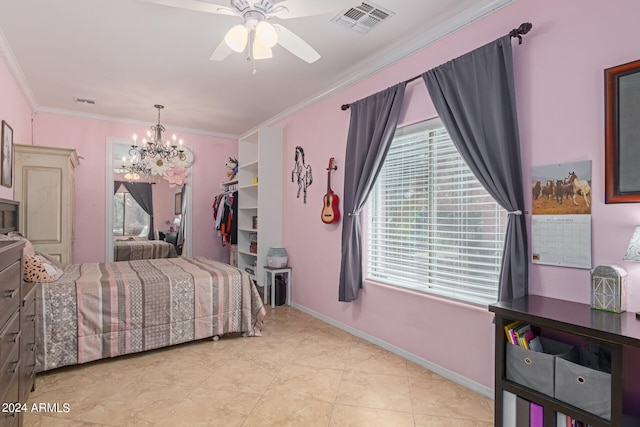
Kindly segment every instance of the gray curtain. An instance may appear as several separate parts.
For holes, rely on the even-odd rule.
[[[118,190],[123,182],[121,181],[114,181],[114,196],[118,191]]]
[[[383,164],[395,132],[405,91],[406,83],[402,82],[397,85],[358,101],[350,105],[350,122],[346,147],[343,210],[341,266],[339,288],[339,301],[349,302],[357,299],[359,291],[362,287],[362,255],[359,214],[371,191]]]
[[[185,195],[186,193],[186,183],[182,185],[181,194],[181,214],[180,221],[179,225],[177,229],[176,246],[178,247],[179,255],[181,254],[184,242],[185,231],[186,223],[186,213],[187,203]]]
[[[508,35],[427,72],[422,75],[436,109],[455,145],[474,174],[490,194],[509,214],[503,254],[499,287],[499,302],[528,295],[528,248],[524,210],[524,199],[519,137],[516,111],[511,43]]]
[[[152,184],[148,183],[142,183],[122,182],[122,183],[134,199],[146,213],[150,216],[149,223],[148,239],[153,240],[155,235],[154,228],[153,200],[152,195]]]

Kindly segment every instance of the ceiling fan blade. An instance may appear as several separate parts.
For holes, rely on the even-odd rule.
[[[284,48],[293,54],[299,57],[308,63],[312,63],[321,58],[320,54],[301,38],[297,35],[283,26],[278,24],[272,24],[278,30],[278,43]]]
[[[218,45],[211,55],[209,59],[215,61],[221,61],[225,59],[232,53],[232,49],[228,46],[224,39]]]
[[[336,14],[342,10],[352,5],[352,3],[344,0],[335,0],[309,1],[303,2],[298,0],[292,1],[283,0],[279,1],[274,1],[276,7],[282,7],[288,9],[288,13],[278,14],[278,18],[287,19],[326,14]]]
[[[230,15],[236,15],[231,8],[218,4],[197,0],[138,0],[140,1],[154,4],[190,10],[217,14]]]

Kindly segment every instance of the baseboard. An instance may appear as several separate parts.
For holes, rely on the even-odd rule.
[[[449,370],[429,361],[363,332],[300,305],[292,302],[293,307],[337,328],[363,339],[371,343],[387,350],[454,382],[485,396],[492,399],[494,398],[494,390],[476,382],[455,372]]]

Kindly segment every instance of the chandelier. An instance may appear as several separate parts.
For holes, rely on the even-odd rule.
[[[151,131],[147,131],[147,138],[143,138],[142,144],[138,147],[137,139],[137,135],[133,134],[133,143],[129,152],[132,165],[136,163],[138,164],[148,158],[156,159],[165,159],[167,160],[177,158],[184,161],[183,141],[181,139],[176,144],[176,136],[174,133],[172,142],[168,140],[163,142],[163,134],[165,127],[160,122],[160,112],[165,106],[157,104],[153,106],[158,110],[158,122],[155,126],[151,126]]]
[[[125,173],[125,178],[131,181],[140,179],[140,174],[147,175],[152,175],[152,170],[147,165],[139,160],[135,155],[131,155],[127,163],[127,158],[123,157],[122,159],[123,163],[120,173]]]

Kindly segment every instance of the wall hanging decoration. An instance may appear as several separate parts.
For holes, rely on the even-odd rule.
[[[532,167],[532,217],[531,221],[532,249],[532,263],[579,268],[591,268],[591,160],[539,166]]]
[[[640,111],[640,60],[613,67],[605,70],[605,203],[621,203],[640,202],[640,174],[637,164],[637,160],[640,155],[640,145],[637,138],[640,133],[640,122],[638,118]]]
[[[13,131],[7,122],[3,120],[1,134],[2,132],[1,167],[1,186],[12,187],[13,156]]]
[[[324,223],[329,224],[340,221],[339,202],[339,198],[333,191],[331,188],[331,172],[337,169],[337,165],[335,163],[335,159],[331,157],[327,168],[328,174],[327,187],[327,191],[324,197],[324,203],[321,218]]]
[[[313,182],[312,170],[311,166],[305,164],[304,149],[300,146],[296,146],[294,158],[295,164],[291,176],[292,182],[297,182],[298,187],[296,197],[299,198],[302,190],[304,194],[303,201],[306,205],[307,195],[307,189]]]

